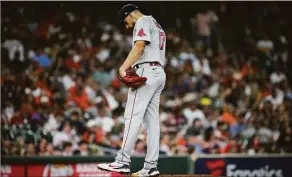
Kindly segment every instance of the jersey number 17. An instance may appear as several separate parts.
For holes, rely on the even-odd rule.
[[[159,35],[159,46],[160,50],[163,50],[165,45],[166,37],[166,36],[164,32],[160,32]]]
[[[164,48],[165,43],[166,39],[166,36],[164,32],[162,30],[159,34],[159,46],[160,50],[163,50]],[[162,29],[160,24],[155,21],[157,20],[153,20],[153,21],[155,24],[157,28]]]

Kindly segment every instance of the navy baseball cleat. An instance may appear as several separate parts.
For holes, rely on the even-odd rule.
[[[149,170],[143,168],[143,169],[137,172],[132,174],[131,176],[136,177],[154,177],[159,176],[160,173],[159,172],[157,168],[153,168]]]
[[[128,174],[130,173],[130,169],[128,165],[121,164],[119,163],[114,162],[112,163],[106,163],[98,164],[97,167],[98,169],[111,172],[115,172],[123,174]]]

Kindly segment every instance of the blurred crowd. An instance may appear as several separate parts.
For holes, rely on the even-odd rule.
[[[57,8],[47,14],[35,6],[15,6],[13,11],[7,10],[2,13],[1,21],[1,156],[48,156],[61,155],[65,156],[80,155],[113,155],[121,148],[124,125],[123,115],[126,102],[128,89],[118,80],[117,71],[131,49],[132,33],[125,31],[122,27],[105,20],[95,20],[94,14],[81,14],[66,7],[66,4],[58,3]],[[168,156],[179,155],[217,154],[224,153],[283,153],[292,152],[291,120],[292,116],[292,80],[289,65],[291,58],[288,47],[290,42],[285,34],[276,29],[277,25],[273,25],[273,31],[266,31],[258,26],[265,25],[266,18],[279,19],[284,26],[291,20],[288,15],[284,18],[277,13],[274,6],[264,8],[262,13],[258,12],[259,24],[250,24],[248,20],[238,17],[237,21],[227,15],[230,11],[229,4],[220,4],[219,10],[204,8],[195,12],[189,18],[188,24],[190,33],[185,33],[179,20],[171,27],[164,27],[167,34],[167,62],[165,68],[168,78],[160,102],[161,138],[160,153]],[[143,126],[132,155],[144,155],[146,151],[146,131]],[[227,39],[233,36],[232,41]]]

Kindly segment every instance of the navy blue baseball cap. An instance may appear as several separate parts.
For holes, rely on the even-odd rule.
[[[125,5],[122,7],[121,8],[119,11],[119,18],[122,24],[123,23],[124,23],[125,18],[132,12],[139,9],[138,8],[136,5],[130,4],[126,4],[128,5]]]

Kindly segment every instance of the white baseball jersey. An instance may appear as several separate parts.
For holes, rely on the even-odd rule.
[[[133,47],[135,42],[140,40],[148,42],[141,57],[134,65],[137,64],[147,62],[152,62],[156,61],[160,63],[163,67],[164,66],[165,60],[165,56],[166,36],[164,31],[161,27],[152,16],[148,16],[144,15],[144,16],[138,19],[135,25],[133,32]]]

